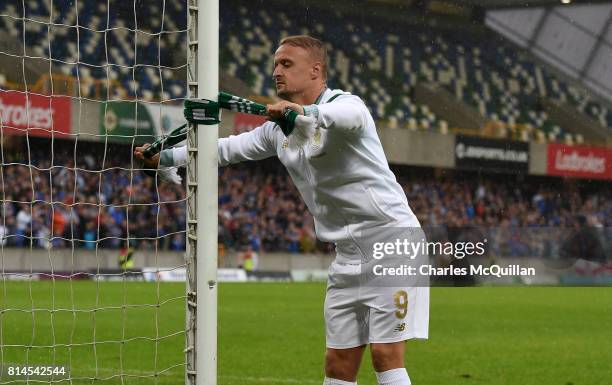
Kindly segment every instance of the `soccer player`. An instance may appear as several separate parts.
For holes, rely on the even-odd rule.
[[[133,256],[134,252],[134,248],[128,245],[128,246],[121,248],[120,250],[118,259],[119,267],[124,270],[128,270],[133,268],[134,266]]]
[[[283,38],[275,52],[273,76],[280,102],[267,106],[270,118],[277,121],[283,119],[285,110],[290,109],[299,114],[293,132],[286,136],[275,122],[269,121],[249,132],[218,140],[219,166],[225,166],[248,160],[256,160],[276,156],[285,166],[314,218],[317,237],[322,241],[336,243],[336,258],[330,267],[324,312],[326,329],[325,385],[348,385],[355,384],[365,346],[369,345],[379,385],[407,385],[411,383],[404,365],[405,341],[412,338],[426,339],[428,335],[429,287],[409,286],[405,287],[361,286],[361,266],[372,259],[358,238],[361,233],[387,227],[421,228],[419,222],[409,207],[405,194],[390,170],[371,115],[363,101],[356,95],[326,87],[327,52],[322,42],[312,37],[302,35]],[[183,165],[187,158],[186,147],[163,150],[160,155],[144,163],[148,167]],[[144,145],[135,149],[135,156],[143,160]]]

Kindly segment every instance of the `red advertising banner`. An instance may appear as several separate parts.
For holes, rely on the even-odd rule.
[[[568,146],[560,144],[548,144],[547,157],[547,175],[568,176],[587,178],[612,179],[612,150],[604,147],[574,146]]]
[[[53,131],[56,137],[67,136],[71,131],[71,102],[70,97],[64,96],[46,96],[31,94],[26,95],[24,92],[9,90],[0,90],[0,124],[4,134],[10,134],[25,135],[27,129],[28,135],[37,136],[51,137]]]
[[[234,134],[237,134],[249,131],[263,124],[267,121],[267,117],[263,116],[246,114],[244,113],[238,113],[235,115],[234,126]]]

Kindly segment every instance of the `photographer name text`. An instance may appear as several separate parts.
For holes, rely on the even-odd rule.
[[[375,265],[373,268],[374,275],[379,276],[465,276],[472,275],[501,277],[516,276],[536,276],[535,268],[531,267],[522,267],[519,265],[513,265],[503,266],[495,264],[490,266],[478,265],[469,265],[469,267],[458,267],[451,265],[444,267],[437,267],[430,265],[422,265],[417,267],[408,265],[402,265],[395,267],[385,267],[381,265]]]

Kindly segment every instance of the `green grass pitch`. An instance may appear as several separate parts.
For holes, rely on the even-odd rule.
[[[414,384],[531,384],[586,385],[609,384],[612,358],[612,290],[607,288],[507,287],[481,287],[477,288],[433,288],[431,293],[430,340],[408,342],[406,364]],[[71,377],[99,379],[73,381],[72,384],[178,384],[183,381],[184,311],[183,300],[184,284],[167,283],[66,281],[12,282],[0,282],[1,359],[5,369],[0,382],[22,383],[6,376],[7,365],[70,365]],[[324,347],[324,330],[322,312],[325,284],[316,283],[246,283],[220,285],[219,293],[219,385],[279,384],[321,384]],[[366,355],[358,381],[362,385],[377,383]],[[58,309],[52,313],[46,310],[21,312],[14,309]],[[27,345],[55,347],[29,349]],[[133,305],[150,304],[147,308]]]

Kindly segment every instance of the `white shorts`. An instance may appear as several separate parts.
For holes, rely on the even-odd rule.
[[[377,287],[360,285],[360,281],[362,265],[333,262],[329,269],[327,289],[324,310],[326,329],[326,344],[328,348],[342,349],[354,347],[372,343],[392,343],[414,338],[419,339],[428,339],[429,303],[429,287]]]

